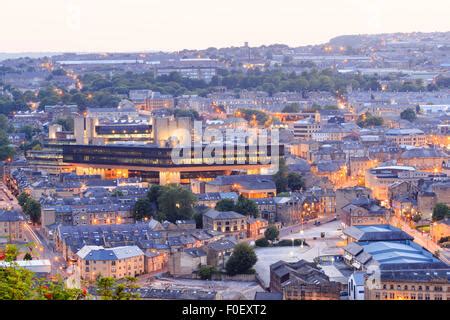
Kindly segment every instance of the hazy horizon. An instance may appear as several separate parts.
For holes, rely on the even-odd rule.
[[[10,32],[2,32],[0,39],[0,52],[9,54],[30,53],[51,53],[74,52],[79,53],[110,52],[177,51],[185,49],[205,49],[209,47],[237,47],[248,41],[250,46],[255,47],[262,45],[285,44],[293,47],[325,43],[334,37],[344,35],[371,34],[407,32],[450,32],[450,7],[445,0],[430,0],[425,7],[422,1],[414,0],[368,0],[364,1],[350,0],[335,1],[331,0],[300,1],[292,0],[249,0],[245,1],[233,0],[223,1],[199,0],[186,1],[174,0],[116,0],[47,0],[33,1],[17,0],[2,4],[0,15],[0,27]]]

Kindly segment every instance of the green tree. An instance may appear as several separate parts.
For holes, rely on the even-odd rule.
[[[434,208],[432,214],[432,220],[435,221],[439,221],[445,218],[446,218],[450,217],[450,209],[446,204],[442,203],[438,203]]]
[[[19,254],[19,250],[17,246],[13,244],[7,244],[5,248],[5,261],[10,262],[17,260],[17,258]]]
[[[12,266],[14,267],[0,268],[0,300],[31,300],[37,298],[35,290],[33,288],[33,273],[27,269],[21,268],[17,266]]]
[[[193,193],[189,190],[178,185],[170,185],[165,188],[160,196],[159,196],[157,201],[160,215],[164,218],[171,222],[175,222],[177,220],[188,220],[193,218],[194,212],[193,208],[196,202],[196,198]]]
[[[279,230],[273,225],[271,225],[265,230],[264,235],[267,240],[273,241],[278,238],[279,232]]]
[[[41,218],[41,204],[37,201],[31,198],[28,198],[25,203],[23,207],[23,210],[26,215],[28,215],[33,223],[39,223]]]
[[[216,203],[215,210],[220,211],[234,211],[235,209],[235,205],[234,200],[230,199],[222,199]]]
[[[407,108],[407,109],[401,112],[400,115],[401,119],[407,120],[411,122],[415,121],[417,117],[416,114],[416,112],[411,108]]]
[[[20,132],[25,134],[25,138],[29,141],[32,140],[32,139],[34,135],[34,128],[31,126],[27,125],[22,127],[19,129]]]
[[[383,120],[381,117],[375,116],[368,112],[366,112],[366,113],[359,116],[357,121],[357,125],[364,128],[367,127],[380,126],[383,124]]]
[[[25,254],[23,258],[23,260],[32,260],[33,259],[30,253],[28,252],[26,253]]]
[[[259,214],[259,210],[257,204],[253,200],[245,198],[244,196],[240,195],[236,204],[235,207],[234,211],[241,214],[249,216],[257,217]]]
[[[97,295],[103,300],[112,300],[114,296],[114,288],[116,284],[116,282],[114,278],[110,277],[105,277],[99,276],[97,279],[96,283],[97,287]]]
[[[6,129],[10,126],[8,118],[5,115],[1,114],[0,115],[0,130],[8,131]]]
[[[143,198],[136,201],[134,205],[132,213],[133,217],[136,221],[139,221],[145,218],[149,218],[154,216],[154,211],[152,205],[152,204],[147,198]]]
[[[56,120],[56,124],[60,124],[62,127],[64,131],[73,131],[74,129],[74,119],[72,118],[60,118]]]
[[[203,214],[207,212],[209,209],[210,208],[204,205],[196,205],[194,209],[195,212],[193,218],[195,220],[196,224],[196,228],[201,229],[203,228]]]
[[[257,257],[255,252],[253,248],[247,243],[243,242],[236,245],[234,249],[232,254],[228,260],[226,264],[226,268],[227,274],[232,275],[240,274],[249,272],[251,268],[255,265],[257,261]]]
[[[26,202],[30,197],[27,193],[23,192],[18,196],[18,198],[17,199],[20,206],[23,208]]]
[[[152,185],[149,190],[147,194],[147,198],[148,198],[150,202],[158,204],[157,203],[157,201],[159,197],[163,192],[165,188],[163,186],[159,185]]]
[[[300,112],[300,105],[297,103],[293,103],[286,105],[282,110],[282,112],[287,113],[296,113]]]
[[[276,185],[277,193],[279,193],[286,192],[288,187],[288,171],[284,158],[280,158],[279,161],[279,167],[278,171],[274,176],[274,181]]]
[[[201,266],[198,270],[198,274],[201,280],[211,280],[213,274],[217,272],[216,268],[213,266]]]
[[[138,288],[137,283],[136,285],[137,279],[134,277],[126,277],[125,280],[125,284],[122,283],[117,285],[116,286],[114,290],[113,296],[113,300],[136,300],[140,298],[140,294],[135,290]]]
[[[14,149],[11,145],[10,147],[10,142],[7,135],[5,131],[0,128],[0,161],[9,160],[7,159],[12,159],[15,153]]]
[[[304,188],[305,186],[304,180],[300,174],[294,172],[290,172],[287,177],[288,187],[293,191],[297,191]]]

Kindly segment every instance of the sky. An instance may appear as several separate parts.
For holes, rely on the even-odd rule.
[[[450,31],[450,6],[447,0],[242,0],[15,0],[7,1],[3,0],[0,9],[0,52],[117,52],[194,49],[214,47],[241,46],[247,40],[250,46],[279,43],[295,46],[324,43],[333,37],[346,34],[365,34],[369,33]]]

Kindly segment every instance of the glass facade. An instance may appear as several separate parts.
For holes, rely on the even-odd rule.
[[[63,148],[63,161],[66,163],[78,164],[105,165],[137,166],[150,167],[165,167],[169,168],[178,167],[196,167],[214,164],[223,166],[248,165],[254,165],[256,166],[270,163],[272,148],[278,148],[280,157],[284,155],[284,150],[283,145],[268,146],[259,150],[254,150],[247,147],[234,147],[234,150],[228,146],[223,146],[222,152],[216,147],[214,151],[209,152],[204,145],[202,154],[192,147],[190,156],[182,157],[182,162],[174,163],[172,160],[172,148],[163,148],[155,146],[143,146],[95,145],[65,145]],[[216,154],[219,158],[223,158],[223,161],[217,161]],[[211,158],[204,157],[203,153],[211,156]]]

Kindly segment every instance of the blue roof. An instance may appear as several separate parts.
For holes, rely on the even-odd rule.
[[[385,264],[400,263],[406,264],[411,263],[427,263],[440,262],[432,254],[413,242],[407,244],[398,242],[378,241],[380,242],[361,243],[357,243],[363,247],[365,252],[371,255],[373,259],[381,265]]]

